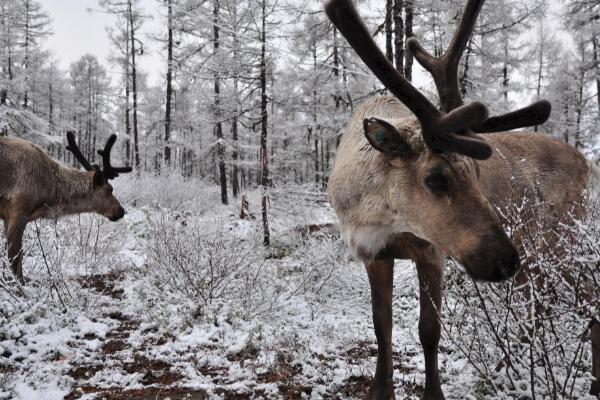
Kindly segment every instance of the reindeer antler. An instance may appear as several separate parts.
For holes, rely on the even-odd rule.
[[[92,165],[82,153],[77,144],[75,137],[75,133],[69,130],[66,135],[67,137],[68,144],[66,147],[66,149],[73,153],[76,159],[81,163],[85,170],[89,171],[98,170],[100,168],[96,165]]]
[[[110,160],[110,154],[117,137],[114,134],[109,137],[103,150],[98,150],[97,153],[102,157],[103,161],[103,173],[107,180],[112,179],[118,177],[119,173],[128,173],[132,171],[132,167],[112,167]]]
[[[97,153],[103,158],[103,167],[102,172],[106,180],[114,179],[121,173],[127,173],[132,171],[132,167],[120,167],[116,168],[111,166],[110,159],[110,155],[113,146],[116,141],[116,135],[113,134],[109,137],[103,150],[98,150]],[[67,138],[68,144],[65,148],[73,153],[75,157],[87,171],[100,171],[100,167],[95,164],[92,165],[87,158],[83,155],[76,142],[74,132],[70,131],[67,134]]]
[[[457,152],[476,159],[487,159],[492,155],[492,149],[485,141],[474,134],[473,128],[487,130],[488,112],[486,106],[479,102],[464,105],[458,89],[458,64],[484,0],[468,0],[467,6],[448,50],[441,58],[434,58],[421,47],[416,40],[409,40],[409,47],[417,59],[434,77],[443,107],[447,114],[441,112],[420,92],[398,72],[382,53],[374,41],[358,14],[351,0],[330,0],[326,7],[327,14],[359,56],[390,92],[408,107],[420,121],[424,141],[431,150],[442,152]],[[517,127],[530,126],[533,121],[530,114],[533,108],[537,115],[540,108],[545,109],[548,102],[539,102],[528,108],[495,118],[491,125],[497,129],[507,126]]]
[[[468,128],[479,125],[486,121],[488,113],[487,108],[481,102],[474,102],[457,108],[446,114],[442,113],[395,69],[378,48],[350,0],[331,0],[326,6],[326,12],[331,20],[343,34],[359,56],[384,85],[392,93],[410,109],[420,121],[424,140],[428,147],[436,151],[444,151],[461,153],[476,159],[486,159],[490,157],[492,152],[491,147],[483,140],[474,135]],[[461,132],[460,136],[454,132]]]
[[[458,78],[458,68],[460,60],[475,26],[476,21],[485,0],[468,0],[457,29],[446,52],[440,57],[434,57],[425,50],[414,37],[408,39],[407,46],[419,63],[433,76],[443,109],[448,112],[462,105],[463,101],[459,91]],[[477,132],[482,133],[497,132],[542,124],[549,118],[551,110],[551,104],[543,99],[528,106],[509,113],[493,117],[480,125],[472,128]]]
[[[472,128],[476,133],[486,133],[501,132],[530,126],[539,125],[545,123],[550,116],[552,107],[550,103],[546,100],[540,100],[528,106],[503,115],[491,117],[482,124]]]

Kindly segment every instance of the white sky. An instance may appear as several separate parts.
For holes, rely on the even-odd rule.
[[[61,68],[67,70],[70,64],[86,53],[95,54],[113,76],[118,74],[116,67],[109,64],[108,59],[112,50],[105,27],[114,25],[116,21],[116,16],[101,12],[97,0],[39,0],[52,19],[51,27],[53,34],[45,43],[45,47],[51,51],[60,64]],[[150,40],[146,40],[148,35],[158,35],[161,31],[161,15],[157,0],[141,0],[140,2],[145,12],[149,13],[152,18],[147,20],[143,26],[141,39],[144,44],[144,55],[139,61],[141,70],[148,73],[150,85],[159,83],[164,65],[163,58],[160,49],[152,48]]]

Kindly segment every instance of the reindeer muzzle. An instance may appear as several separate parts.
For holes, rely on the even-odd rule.
[[[113,215],[109,217],[109,220],[113,222],[115,222],[123,218],[125,214],[125,211],[123,207],[119,207],[118,211]]]
[[[476,280],[491,282],[500,282],[508,279],[514,276],[520,267],[520,258],[516,249],[503,231],[500,235],[487,235],[482,239],[481,243],[476,251],[470,254],[462,260],[464,265],[470,276]]]

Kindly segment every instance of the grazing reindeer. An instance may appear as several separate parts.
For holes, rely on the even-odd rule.
[[[113,168],[110,162],[110,154],[117,135],[110,136],[103,150],[97,151],[103,160],[103,169],[91,164],[83,155],[76,143],[73,132],[67,132],[68,144],[67,148],[84,167],[85,172],[65,166],[53,159],[39,147],[22,139],[4,137],[0,138],[0,216],[4,221],[5,234],[7,239],[8,255],[14,275],[23,282],[22,261],[22,238],[27,223],[40,218],[56,218],[67,215],[88,212],[96,212],[113,221],[121,219],[126,213],[112,193],[113,189],[108,181],[117,177],[119,173],[131,172],[131,167]]]
[[[327,14],[364,62],[395,97],[379,97],[370,99],[353,114],[343,134],[328,186],[328,196],[338,216],[344,237],[353,251],[365,264],[371,288],[373,318],[378,347],[377,366],[369,396],[378,399],[394,399],[392,353],[392,300],[394,259],[412,259],[416,264],[420,290],[419,336],[424,350],[426,374],[424,399],[443,399],[438,368],[438,347],[441,327],[438,315],[442,299],[444,259],[449,256],[460,262],[473,279],[494,282],[511,278],[521,266],[518,250],[510,241],[494,208],[510,205],[513,184],[523,193],[536,193],[554,206],[550,218],[563,214],[581,201],[591,168],[582,155],[568,145],[535,133],[493,133],[540,124],[546,121],[550,113],[550,103],[543,101],[505,115],[488,118],[487,108],[479,102],[463,105],[457,78],[458,65],[484,0],[468,0],[457,30],[446,52],[439,59],[429,55],[413,37],[408,42],[409,48],[419,62],[433,75],[443,109],[439,110],[392,66],[377,47],[350,0],[331,0],[326,7]],[[593,375],[600,380],[600,324],[595,322],[592,329],[594,360]],[[486,133],[485,140],[474,133]]]

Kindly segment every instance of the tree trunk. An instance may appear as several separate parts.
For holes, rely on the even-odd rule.
[[[536,99],[539,100],[541,95],[541,90],[543,74],[544,48],[543,36],[544,32],[543,27],[543,22],[544,21],[540,22],[539,41],[538,64],[538,69],[536,91]],[[537,124],[534,128],[534,131],[537,132],[538,130]],[[600,97],[599,99],[599,106],[600,104]]]
[[[386,43],[386,58],[392,63],[394,57],[392,44],[393,42],[393,22],[392,18],[393,12],[394,0],[386,0],[386,13],[384,26]]]
[[[569,115],[569,100],[570,102],[569,96],[568,96],[565,91],[563,103],[564,105],[563,113],[564,117],[564,129],[563,138],[565,142],[565,143],[570,144],[569,139],[570,139],[569,124],[570,126]]]
[[[413,36],[413,0],[405,0],[405,38],[408,39]],[[404,75],[407,80],[412,82],[412,73],[413,57],[410,52],[405,52],[405,56]]]
[[[348,74],[344,63],[341,63],[342,67],[342,79],[346,100],[347,98],[347,108],[349,108],[351,113],[352,111],[353,113],[353,100],[348,87]],[[342,47],[342,57],[346,56],[345,55],[344,49]]]
[[[596,86],[597,94],[596,92],[598,111],[600,118],[600,68],[599,57],[598,52],[600,51],[599,47],[598,38],[595,34],[592,38],[593,48],[593,58],[595,69],[595,78]]]
[[[130,56],[129,39],[128,41],[129,31],[129,18],[127,18],[126,37],[126,43],[125,66],[125,130],[126,136],[125,140],[126,154],[126,163],[129,165],[131,162],[131,128],[130,115],[131,111],[130,106],[130,64],[129,60]]]
[[[267,84],[266,71],[267,67],[266,50],[266,0],[262,0],[262,11],[261,44],[260,74],[261,90],[261,145],[260,149],[261,171],[261,202],[263,229],[263,243],[266,247],[270,245],[270,234],[267,209],[268,203],[268,175],[269,171],[267,151],[268,117],[267,100]]]
[[[92,160],[92,117],[93,109],[92,76],[92,65],[88,59],[87,70],[87,91],[86,95],[87,99],[87,107],[85,127],[85,145],[86,157],[88,160]]]
[[[396,69],[404,74],[404,59],[405,55],[404,42],[404,32],[403,9],[403,0],[395,0],[394,5],[393,11],[393,15],[395,34],[395,57]]]
[[[321,176],[322,188],[325,189],[326,185],[326,180],[325,159],[323,141],[321,138],[320,144],[321,164]]]
[[[24,79],[25,83],[24,88],[24,94],[23,107],[25,110],[28,106],[29,72],[29,56],[30,58],[29,49],[29,45],[30,33],[29,29],[30,19],[30,0],[24,0],[25,12],[25,19],[24,42],[24,48],[25,50],[23,68],[24,66]]]
[[[139,144],[138,128],[137,109],[137,78],[136,61],[135,36],[135,32],[132,8],[132,0],[128,0],[128,6],[130,29],[131,56],[132,80],[133,115],[134,148],[134,161],[136,169],[139,169],[140,165]]]
[[[581,60],[581,64],[579,67],[579,71],[577,93],[576,116],[576,125],[575,140],[574,147],[577,149],[581,149],[583,146],[581,134],[581,123],[584,104],[583,94],[585,83],[585,46],[582,40],[579,45],[580,49]]]
[[[173,25],[172,4],[172,0],[166,0],[168,11],[167,19],[168,27],[167,50],[167,63],[166,86],[165,126],[164,124],[165,131],[164,138],[165,144],[164,157],[166,166],[170,166],[171,160],[171,148],[169,144],[171,133],[171,110],[172,88],[172,76],[173,54]]]
[[[334,97],[335,107],[338,111],[342,99],[341,95],[341,91],[339,79],[340,71],[339,72],[340,66],[339,48],[337,30],[334,25],[333,29],[333,61],[334,67],[333,72],[335,79],[335,93]]]
[[[318,141],[318,140],[316,136],[315,134],[314,145],[314,155],[315,153],[314,160],[315,182],[316,183],[320,182],[319,181],[319,160]]]
[[[463,70],[460,78],[459,79],[460,92],[462,97],[466,97],[469,85],[468,78],[470,64],[470,57],[472,53],[472,36],[467,43],[464,59],[463,66]]]
[[[218,71],[218,67],[215,64],[214,83],[214,91],[215,97],[214,101],[215,111],[215,135],[217,139],[217,158],[219,179],[221,190],[221,200],[222,204],[228,204],[227,185],[226,171],[224,159],[224,151],[221,108],[220,89],[220,75]],[[214,0],[213,5],[214,6],[213,11],[213,42],[214,56],[218,58],[220,40],[219,33],[219,17],[220,7],[219,0]]]
[[[313,55],[313,71],[314,77],[312,97],[312,112],[313,126],[311,130],[314,134],[314,163],[315,183],[319,183],[319,162],[318,141],[319,137],[318,116],[318,94],[317,87],[319,83],[318,80],[317,57],[317,35],[316,30],[313,35],[312,57]]]
[[[54,97],[52,81],[54,77],[53,76],[53,66],[51,66],[51,72],[49,84],[48,89],[49,96],[48,99],[49,109],[48,118],[49,132],[47,133],[52,133],[52,132],[54,125]]]
[[[232,164],[233,162],[231,179],[232,187],[232,194],[234,198],[238,197],[240,189],[239,184],[239,170],[238,161],[239,157],[238,134],[238,127],[240,110],[239,87],[239,42],[237,34],[238,30],[237,7],[237,2],[234,0],[232,7],[232,18],[235,24],[232,34],[233,46],[233,56],[235,64],[233,74],[233,96],[235,109],[231,127],[232,135]]]
[[[2,89],[1,91],[0,89],[0,107],[5,106],[6,106],[7,98],[7,91],[6,89]],[[0,137],[3,137],[8,136],[8,131],[7,126],[3,124],[2,128],[0,130]]]
[[[503,97],[506,103],[508,100],[508,89],[509,83],[508,70],[509,56],[508,41],[508,37],[506,34],[505,27],[502,28],[505,33],[504,42],[504,49],[503,72],[503,76],[502,91]]]

